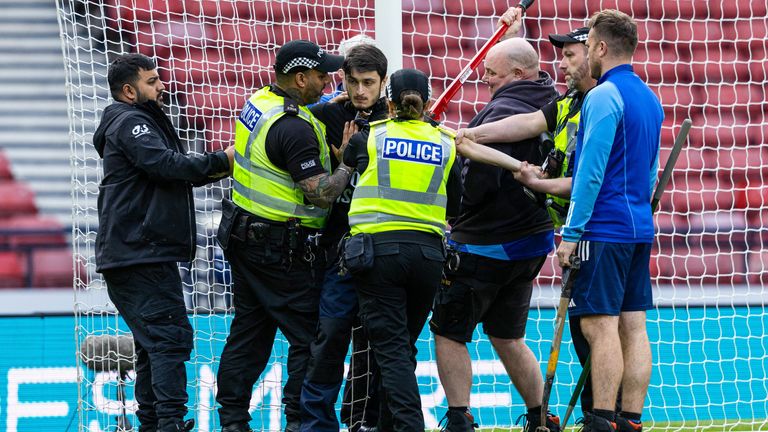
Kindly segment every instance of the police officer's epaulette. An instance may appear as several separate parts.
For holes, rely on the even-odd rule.
[[[284,98],[284,104],[283,109],[286,114],[296,116],[299,114],[299,105],[293,100],[289,98]]]
[[[437,126],[438,129],[443,133],[451,137],[451,138],[455,138],[456,136],[455,131],[452,130],[441,126]]]
[[[393,120],[389,118],[385,118],[385,119],[376,120],[376,121],[369,122],[369,126],[373,126],[387,122],[391,120]]]

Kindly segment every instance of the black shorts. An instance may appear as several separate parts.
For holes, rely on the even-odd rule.
[[[532,284],[547,256],[542,256],[524,260],[504,261],[466,253],[460,253],[460,262],[457,270],[453,271],[446,269],[446,278],[436,296],[430,328],[436,334],[458,342],[471,342],[474,330],[478,323],[483,323],[484,334],[503,339],[518,339],[524,337],[532,291]]]

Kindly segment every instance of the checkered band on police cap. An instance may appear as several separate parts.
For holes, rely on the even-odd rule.
[[[282,72],[286,74],[290,72],[293,68],[298,67],[305,67],[309,69],[315,68],[320,62],[304,57],[298,57],[290,61],[283,67]]]
[[[278,50],[274,67],[277,72],[286,74],[297,68],[315,69],[324,72],[330,73],[340,69],[344,59],[342,56],[333,55],[328,53],[319,46],[313,42],[305,40],[295,40],[286,43]]]

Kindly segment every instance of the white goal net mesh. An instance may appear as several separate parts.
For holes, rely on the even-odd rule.
[[[633,16],[639,24],[640,45],[634,58],[635,70],[656,92],[665,108],[661,161],[664,165],[679,125],[688,117],[694,125],[656,217],[658,234],[651,265],[657,306],[648,316],[654,366],[644,417],[657,430],[727,430],[738,425],[753,430],[768,430],[768,321],[764,283],[768,277],[768,196],[763,182],[768,172],[768,130],[766,94],[768,20],[765,1],[735,0],[726,2],[639,0],[539,0],[530,8],[521,35],[533,43],[541,55],[542,66],[564,89],[558,67],[560,53],[547,41],[547,35],[582,26],[591,14],[603,8],[617,8]],[[168,112],[191,152],[220,149],[233,141],[234,122],[242,104],[255,89],[271,81],[275,50],[289,39],[310,39],[332,52],[343,39],[359,34],[402,39],[403,66],[419,69],[431,75],[434,95],[439,95],[494,31],[495,23],[508,4],[499,0],[404,0],[402,4],[402,34],[390,34],[375,25],[375,1],[393,3],[399,0],[58,0],[69,101],[76,280],[76,338],[78,346],[90,335],[125,334],[128,330],[109,303],[104,283],[95,270],[96,200],[102,165],[92,145],[92,136],[103,108],[111,102],[106,77],[107,65],[116,55],[138,51],[154,58],[168,90]],[[231,318],[230,271],[214,238],[221,198],[228,193],[229,180],[196,189],[197,255],[192,265],[180,265],[188,307],[195,332],[195,349],[188,365],[190,408],[201,432],[219,428],[214,399],[216,369]],[[510,427],[525,408],[485,336],[478,332],[469,347],[474,371],[471,405],[477,422],[484,427]],[[79,431],[113,430],[125,408],[130,421],[136,424],[130,374],[125,404],[117,400],[116,374],[90,371],[81,364]],[[279,336],[269,365],[254,390],[251,410],[254,430],[281,430],[281,384],[286,378],[287,343]],[[555,302],[559,295],[559,271],[550,258],[538,278],[526,338],[544,368],[553,330]],[[427,427],[436,428],[447,404],[437,376],[430,333],[426,329],[420,342],[418,375]],[[445,113],[444,123],[452,128],[465,126],[491,97],[481,79],[482,67],[465,84]],[[566,334],[550,406],[561,416],[581,370]]]

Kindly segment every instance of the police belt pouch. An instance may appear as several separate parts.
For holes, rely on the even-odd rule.
[[[217,239],[223,250],[227,249],[229,240],[241,210],[229,199],[222,199],[222,214],[217,233]]]
[[[344,266],[350,273],[354,274],[369,270],[373,267],[375,255],[373,241],[373,237],[369,234],[364,233],[349,237],[345,243],[343,255]]]

